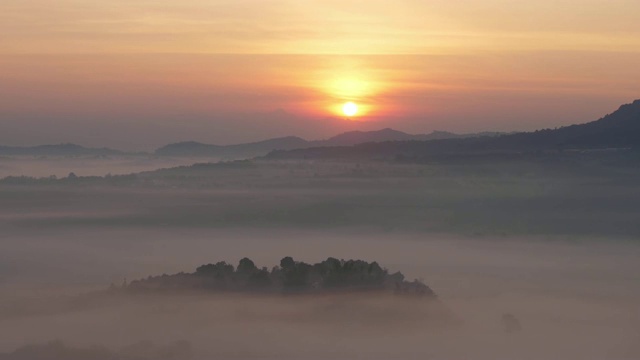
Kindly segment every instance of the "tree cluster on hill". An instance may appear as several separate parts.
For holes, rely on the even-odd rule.
[[[435,297],[435,293],[420,280],[407,281],[401,272],[390,273],[376,262],[368,262],[361,260],[340,260],[331,257],[321,262],[314,264],[296,261],[290,257],[284,257],[279,264],[270,270],[265,267],[259,268],[248,258],[241,259],[237,267],[223,261],[198,267],[194,273],[180,273],[172,275],[151,276],[145,279],[133,281],[124,285],[122,290],[130,292],[155,292],[194,291],[229,292],[259,292],[310,293],[385,290],[398,294]]]

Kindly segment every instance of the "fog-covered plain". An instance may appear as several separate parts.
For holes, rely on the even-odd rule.
[[[72,172],[79,176],[103,176],[108,174],[115,175],[127,174],[136,172],[145,171],[191,164],[198,161],[198,159],[181,157],[162,157],[145,154],[131,154],[133,155],[82,156],[0,156],[0,178],[12,176],[48,177],[53,176],[64,177]]]
[[[381,163],[250,162],[235,166],[203,166],[140,174],[129,182],[113,185],[98,179],[24,185],[0,185],[0,352],[10,352],[24,345],[60,340],[71,346],[87,347],[97,343],[114,350],[145,339],[163,345],[186,339],[191,345],[196,359],[230,358],[531,359],[631,359],[640,357],[640,248],[637,235],[638,172],[635,168],[577,164],[555,166],[532,164],[409,165]],[[183,295],[126,297],[79,304],[76,297],[146,276],[194,270],[199,265],[224,260],[234,263],[247,255],[259,266],[274,266],[284,255],[312,263],[330,257],[375,260],[389,269],[424,281],[438,294],[440,302],[455,315],[453,321],[442,321],[428,303],[406,302],[396,298],[353,295],[315,297],[215,295],[207,296]],[[500,320],[504,313],[513,313],[522,325],[522,332],[506,333]]]

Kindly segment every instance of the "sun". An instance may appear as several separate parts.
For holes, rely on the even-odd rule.
[[[358,112],[358,106],[353,102],[347,102],[343,105],[342,110],[345,116],[351,117],[357,114]]]

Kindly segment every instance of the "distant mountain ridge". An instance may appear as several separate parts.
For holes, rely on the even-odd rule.
[[[241,155],[256,156],[261,154],[265,154],[275,149],[286,150],[300,148],[307,146],[308,141],[298,137],[290,136],[249,143],[223,146],[196,142],[192,141],[182,142],[166,145],[156,150],[155,154],[161,156],[226,156]]]
[[[157,149],[154,154],[158,156],[195,157],[220,157],[243,158],[268,155],[269,158],[304,157],[378,156],[386,157],[396,155],[417,157],[441,154],[492,152],[507,152],[575,149],[640,148],[640,99],[621,106],[618,110],[595,121],[553,129],[545,129],[532,132],[512,133],[484,132],[472,134],[457,134],[441,131],[415,135],[388,128],[375,131],[353,131],[340,134],[324,140],[309,141],[295,136],[282,137],[256,142],[231,145],[216,145],[190,141],[170,144]],[[73,144],[59,144],[27,147],[9,146],[0,146],[0,155],[63,156],[105,156],[131,154],[108,148],[91,148]]]
[[[497,136],[485,136],[466,138],[454,138],[423,141],[392,141],[336,147],[321,147],[283,151],[273,151],[266,158],[330,158],[379,157],[383,158],[398,157],[423,158],[432,156],[451,155],[463,155],[495,153],[516,153],[538,151],[593,150],[631,148],[640,150],[640,100],[636,100],[632,103],[623,105],[618,110],[595,121],[553,129],[546,129],[529,132],[516,133]]]
[[[275,150],[288,150],[318,147],[349,146],[372,142],[421,140],[420,141],[441,139],[462,138],[481,136],[496,136],[501,133],[489,132],[474,134],[466,134],[462,135],[441,131],[435,131],[429,134],[409,134],[388,128],[375,131],[352,131],[343,133],[324,140],[309,141],[298,137],[293,136],[270,139],[258,142],[223,146],[190,141],[171,144],[162,147],[156,150],[155,154],[161,156],[231,156],[238,155],[254,157],[264,155]]]
[[[91,148],[69,143],[64,144],[50,145],[43,145],[27,147],[13,146],[0,146],[0,155],[5,155],[20,156],[24,155],[29,156],[98,156],[121,155],[125,154],[125,152],[108,148]]]
[[[423,140],[441,138],[457,138],[459,135],[447,132],[434,132],[430,134],[411,135],[406,133],[389,128],[385,128],[377,131],[356,131],[346,132],[332,137],[326,140],[312,141],[309,145],[316,146],[350,146],[368,142],[396,141],[417,140]]]
[[[429,134],[409,134],[388,128],[376,131],[352,131],[343,133],[324,140],[309,141],[299,137],[293,136],[279,137],[256,142],[228,145],[217,145],[191,141],[180,142],[166,145],[155,150],[154,155],[161,156],[188,157],[249,157],[262,156],[274,150],[290,150],[317,147],[340,146],[350,146],[369,142],[427,140],[471,137],[486,134],[493,136],[500,134],[491,132],[461,135],[443,131],[435,131]],[[108,148],[92,148],[70,143],[30,146],[0,146],[0,156],[108,156],[142,154],[147,154],[143,152],[132,153]]]

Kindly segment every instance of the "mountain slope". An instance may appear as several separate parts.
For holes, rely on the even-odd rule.
[[[428,134],[409,134],[389,128],[385,128],[377,131],[352,131],[337,135],[326,140],[322,140],[310,142],[310,146],[349,146],[371,142],[400,141],[406,141],[417,140],[421,141],[443,139],[464,138],[482,136],[493,136],[501,134],[489,132],[477,134],[458,134],[442,131],[434,131]]]
[[[592,149],[621,148],[640,148],[640,99],[630,104],[623,105],[616,111],[596,121],[554,129],[547,129],[530,132],[519,133],[497,136],[485,136],[469,138],[446,139],[422,141],[392,141],[377,143],[369,143],[352,146],[332,147],[323,147],[295,150],[287,152],[272,152],[267,158],[327,158],[350,157],[383,157],[387,158],[399,156],[415,157],[419,158],[432,156],[457,154],[515,153],[537,151],[552,151],[577,149],[581,150]]]
[[[435,131],[429,134],[422,134],[414,135],[387,128],[382,130],[372,131],[353,131],[340,134],[325,140],[308,141],[301,138],[292,136],[270,139],[258,142],[223,146],[207,144],[196,142],[183,142],[167,145],[156,150],[154,154],[162,156],[213,156],[246,157],[261,156],[275,150],[290,150],[317,147],[340,146],[350,146],[364,143],[392,141],[427,140],[472,137],[477,134],[469,134],[461,135],[440,131]],[[493,136],[498,133],[485,133]]]
[[[300,138],[291,136],[289,137],[275,138],[257,142],[242,144],[222,146],[195,142],[183,142],[166,145],[156,150],[154,154],[162,156],[192,156],[196,157],[201,156],[258,156],[274,150],[289,150],[307,146],[308,142]]]
[[[326,140],[315,141],[311,143],[311,145],[320,146],[347,146],[370,142],[395,141],[410,140],[421,135],[412,135],[399,131],[387,128],[381,130],[364,132],[365,131],[355,131],[347,132],[337,135]]]
[[[557,130],[557,137],[566,144],[578,147],[637,147],[640,143],[640,100],[636,100],[632,103],[623,105],[616,111],[596,121],[580,125],[574,125],[563,128]]]

